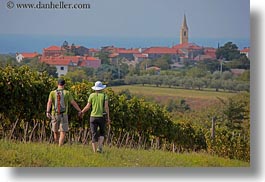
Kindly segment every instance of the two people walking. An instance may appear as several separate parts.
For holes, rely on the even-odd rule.
[[[65,85],[65,80],[59,78],[58,83],[58,88],[50,92],[47,104],[46,116],[51,119],[52,125],[52,130],[54,134],[54,140],[59,143],[59,146],[63,145],[66,133],[69,129],[68,115],[69,105],[72,104],[74,108],[78,111],[78,116],[81,117],[92,107],[90,118],[90,127],[92,135],[92,147],[94,152],[102,152],[103,145],[105,133],[106,124],[111,124],[110,123],[110,119],[108,101],[108,96],[101,91],[107,87],[99,81],[95,82],[95,85],[91,88],[96,92],[91,94],[90,95],[87,104],[82,111],[73,98],[72,94],[68,91],[64,89]],[[103,115],[105,109],[107,119],[107,123]],[[99,127],[99,132],[97,131]]]

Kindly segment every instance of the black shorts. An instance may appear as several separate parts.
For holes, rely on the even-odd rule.
[[[105,129],[106,123],[103,117],[90,117],[90,127],[92,135],[92,143],[94,143],[98,141],[98,137],[106,135],[105,134]]]

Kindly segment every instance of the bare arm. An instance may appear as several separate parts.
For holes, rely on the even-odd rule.
[[[83,113],[81,114],[83,114],[90,109],[91,105],[89,102],[88,102],[86,106],[85,106],[81,112]]]
[[[50,112],[51,107],[52,103],[52,101],[53,100],[49,99],[48,98],[47,107],[46,111],[49,112]]]
[[[79,106],[75,101],[76,100],[72,100],[71,103],[76,110],[80,112],[81,112],[81,110]]]
[[[46,111],[46,115],[49,119],[51,116],[50,111],[52,104],[52,100],[50,99],[48,99]]]
[[[106,99],[105,103],[104,107],[105,105],[105,110],[107,114],[107,117],[108,123],[109,125],[111,121],[110,118],[109,109],[108,102]]]

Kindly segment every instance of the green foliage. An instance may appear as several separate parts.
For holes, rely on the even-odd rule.
[[[197,68],[192,68],[187,72],[187,76],[183,77],[183,76],[179,77],[174,75],[155,75],[133,76],[126,76],[123,83],[130,85],[138,84],[142,84],[143,86],[147,84],[151,85],[155,85],[156,87],[167,86],[171,88],[173,87],[189,89],[197,89],[201,90],[207,88],[212,88],[216,90],[216,91],[220,91],[220,89],[228,91],[249,91],[249,81],[242,81],[233,77],[232,76],[231,72],[226,71],[222,74],[216,71],[211,75],[209,75],[205,72]]]
[[[250,110],[249,93],[241,93],[226,99],[220,99],[221,102],[215,108],[211,108],[212,110],[207,109],[207,110],[196,113],[192,113],[187,117],[185,118],[186,122],[192,122],[196,130],[202,128],[207,146],[207,150],[208,152],[219,156],[228,157],[232,159],[238,159],[246,161],[250,161]],[[215,128],[215,138],[212,138],[211,134],[212,130],[211,125],[211,121],[212,117],[217,117]]]
[[[218,127],[216,130],[216,134],[214,139],[211,138],[210,133],[206,133],[206,140],[209,152],[216,155],[226,157],[233,159],[237,159],[246,161],[250,162],[250,137],[249,132],[245,132],[241,130],[232,130],[228,128],[224,127]]]
[[[230,126],[230,128],[236,127],[240,127],[241,123],[247,120],[249,120],[250,116],[250,98],[249,93],[242,93],[235,96],[236,97],[232,97],[228,98],[225,102],[223,99],[220,99],[223,104],[224,104],[224,108],[223,112],[225,117],[225,119],[228,123],[226,124]]]
[[[200,78],[206,75],[206,71],[197,67],[194,67],[190,69],[187,71],[187,76],[193,78]]]
[[[236,79],[238,80],[246,82],[249,82],[250,80],[250,70],[247,70],[243,72],[242,75],[241,75]]]
[[[43,114],[40,113],[45,112],[45,106],[43,103],[47,101],[48,94],[50,90],[54,87],[54,82],[52,78],[48,76],[46,72],[41,73],[37,72],[33,72],[26,66],[22,66],[18,68],[13,68],[8,66],[4,68],[0,68],[0,74],[1,76],[0,81],[0,85],[1,99],[2,103],[0,109],[1,113],[6,117],[10,117],[11,116],[17,119],[22,119],[31,120],[32,118],[39,119],[43,118]]]
[[[101,64],[108,64],[109,65],[110,64],[109,57],[109,55],[112,53],[105,51],[101,50],[101,51],[97,53],[96,57],[97,57],[101,60]]]
[[[244,69],[249,70],[250,68],[250,63],[249,59],[244,56],[242,57],[238,58],[240,59],[235,59],[229,62],[226,62],[225,65],[227,67],[230,69]]]
[[[216,54],[217,59],[226,59],[224,60],[228,61],[235,59],[238,59],[240,56],[240,51],[238,49],[237,45],[232,43],[233,42],[228,42],[223,46],[221,46],[221,47],[217,49]]]
[[[40,58],[36,57],[32,59],[29,59],[28,63],[26,63],[23,59],[23,63],[22,61],[21,66],[25,65],[29,67],[30,67],[30,69],[35,71],[42,72],[47,72],[50,76],[54,76],[52,77],[57,78],[57,76],[58,76],[56,67],[46,64],[48,63],[40,62],[38,59]]]
[[[162,57],[158,59],[153,62],[153,65],[158,67],[162,69],[160,70],[168,70],[170,67],[171,62],[171,58],[168,56],[162,56]]]
[[[218,155],[248,161],[250,157],[249,152],[249,93],[237,94],[235,98],[230,98],[226,100],[222,99],[223,106],[214,111],[209,108],[204,113],[184,112],[189,109],[184,99],[178,104],[172,106],[183,114],[177,121],[173,121],[169,114],[164,108],[157,104],[145,101],[144,97],[138,98],[127,92],[116,94],[110,89],[106,89],[105,92],[109,98],[110,115],[112,124],[107,133],[106,140],[106,145],[121,147],[170,150],[174,152],[180,152],[206,150]],[[46,72],[41,73],[31,70],[26,66],[15,68],[8,66],[4,68],[0,68],[0,88],[1,96],[0,117],[2,121],[0,125],[0,138],[15,139],[19,141],[47,141],[51,142],[52,138],[49,122],[45,115],[47,99],[50,91],[56,88],[56,80],[48,75]],[[78,119],[76,110],[71,106],[69,112],[70,130],[67,139],[67,143],[78,142],[86,143],[90,140],[89,131],[89,112],[85,115],[83,120]],[[85,81],[73,83],[69,78],[66,78],[66,88],[72,92],[74,98],[81,108],[85,106],[91,92],[92,82]],[[219,123],[216,132],[216,137],[214,143],[209,137],[209,114],[218,118]],[[186,90],[180,94],[183,95],[187,94]],[[155,92],[154,87],[149,94]],[[170,91],[175,93],[175,89],[171,89]],[[236,139],[230,141],[231,136]],[[202,94],[202,92],[196,92],[196,94]],[[223,143],[217,141],[228,141]],[[187,96],[191,97],[190,92]]]
[[[4,68],[5,67],[9,65],[10,66],[18,66],[19,64],[16,60],[15,56],[7,55],[0,55],[0,67]]]
[[[189,105],[186,103],[185,99],[181,99],[176,101],[172,100],[169,100],[167,104],[166,103],[166,107],[167,111],[172,112],[179,112],[184,113],[185,111],[189,111],[190,109]]]
[[[197,66],[198,68],[206,71],[210,71],[212,73],[217,70],[219,70],[220,64],[217,60],[203,60],[201,61],[200,61],[196,64],[198,64]]]
[[[108,82],[114,79],[115,75],[117,79],[117,70],[115,66],[114,65],[102,64],[96,71],[96,73],[95,73],[98,80],[102,80],[106,82]]]
[[[87,80],[88,78],[88,77],[85,72],[84,70],[74,70],[76,71],[68,72],[65,77],[68,78],[69,78],[73,81],[71,82],[82,82],[83,80]]]

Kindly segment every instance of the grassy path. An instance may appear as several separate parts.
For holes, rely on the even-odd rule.
[[[120,148],[121,149],[105,147],[104,153],[100,154],[94,154],[91,149],[90,145],[69,145],[67,144],[62,147],[53,144],[37,143],[18,143],[0,140],[0,153],[1,157],[0,166],[3,167],[250,167],[249,163],[241,161],[226,159],[209,155],[208,154],[196,153],[179,154],[161,151],[147,150],[136,150]]]

